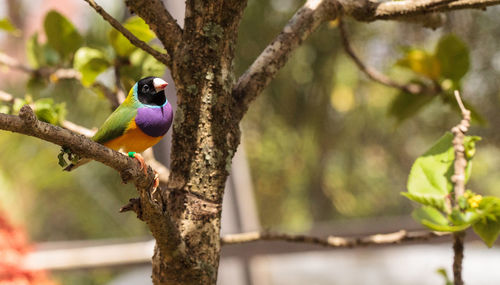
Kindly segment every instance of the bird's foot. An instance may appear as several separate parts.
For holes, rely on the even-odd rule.
[[[157,171],[153,170],[154,172],[154,188],[152,189],[156,190],[160,183],[159,176],[159,175]]]
[[[128,152],[128,156],[137,160],[140,164],[141,170],[143,170],[144,174],[147,175],[147,166],[145,162],[143,157],[139,154],[135,152]]]

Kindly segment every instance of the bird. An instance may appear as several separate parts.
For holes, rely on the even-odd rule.
[[[168,83],[161,78],[149,76],[139,80],[131,89],[123,103],[109,116],[91,139],[114,150],[128,153],[128,156],[138,160],[142,168],[146,173],[145,162],[140,153],[158,143],[167,132],[172,124],[173,116],[173,111],[171,105],[166,98],[165,89]],[[71,171],[92,160],[87,158],[82,158],[78,162],[69,164],[64,170]]]

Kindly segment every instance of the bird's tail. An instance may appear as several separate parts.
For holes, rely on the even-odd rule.
[[[65,171],[71,171],[79,167],[80,166],[85,164],[91,161],[91,159],[86,158],[82,158],[76,163],[72,163],[68,165],[68,166],[63,169]]]

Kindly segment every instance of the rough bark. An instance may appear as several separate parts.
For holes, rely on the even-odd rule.
[[[169,180],[166,196],[166,211],[181,236],[182,243],[173,245],[168,232],[153,233],[157,241],[153,263],[153,281],[157,284],[216,284],[220,245],[220,220],[224,187],[232,159],[240,140],[239,120],[234,116],[235,101],[231,94],[233,83],[233,69],[232,64],[238,25],[246,1],[187,1],[185,24],[182,40],[174,51],[172,72],[178,94],[178,108],[174,118],[171,164],[172,171]]]
[[[153,259],[153,283],[158,284],[216,284],[220,247],[220,220],[224,187],[233,156],[240,141],[239,123],[251,103],[286,63],[291,53],[322,23],[342,15],[349,16],[361,21],[372,21],[380,19],[401,19],[439,12],[467,8],[483,8],[500,3],[500,0],[447,0],[393,1],[377,2],[369,0],[309,0],[303,6],[235,84],[233,62],[237,31],[246,1],[242,0],[186,0],[185,28],[181,29],[165,9],[161,1],[125,0],[128,7],[146,21],[167,50],[169,56],[154,51],[148,46],[129,35],[129,39],[136,45],[153,54],[170,67],[178,92],[178,108],[174,118],[170,177],[166,188],[157,192],[152,186],[153,174],[151,168],[145,176],[133,160],[69,131],[37,121],[28,106],[24,107],[19,117],[0,114],[0,128],[30,135],[70,148],[75,152],[107,164],[135,183],[139,193],[139,199],[132,199],[122,210],[134,210],[140,219],[146,222],[157,242]],[[91,0],[85,0],[118,30],[128,35],[127,31]],[[392,237],[397,241],[408,238],[404,232]]]

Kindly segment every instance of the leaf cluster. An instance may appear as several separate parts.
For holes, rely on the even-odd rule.
[[[469,190],[457,201],[456,205],[452,207],[453,184],[452,179],[455,155],[452,141],[454,136],[450,133],[446,133],[426,152],[415,161],[409,174],[407,187],[408,191],[401,194],[423,206],[412,212],[413,218],[425,226],[436,231],[455,232],[465,230],[471,226],[487,245],[491,247],[500,233],[500,198],[489,196],[483,197]],[[467,182],[471,175],[472,159],[475,152],[475,143],[481,139],[476,136],[467,136],[464,143],[467,162],[465,182]]]
[[[395,97],[390,106],[388,111],[389,115],[394,117],[400,123],[409,118],[415,115],[437,98],[441,99],[442,104],[449,106],[458,113],[460,113],[458,106],[453,98],[452,90],[460,90],[461,86],[461,81],[470,69],[470,59],[469,50],[466,44],[459,38],[453,34],[449,34],[440,38],[433,52],[428,51],[424,49],[413,47],[407,47],[403,49],[405,55],[397,61],[395,65],[402,68],[410,71],[414,76],[411,82],[419,85],[425,90],[430,88],[429,92],[425,92],[421,94],[412,94],[402,91]],[[472,119],[477,123],[484,124],[485,120],[469,103],[463,102],[472,113]]]

